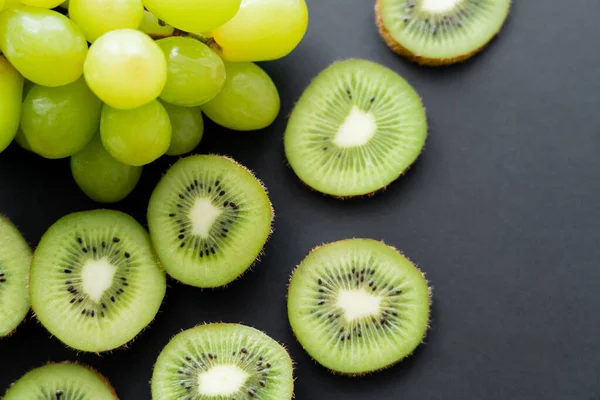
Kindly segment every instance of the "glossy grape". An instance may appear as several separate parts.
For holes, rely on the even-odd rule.
[[[185,154],[194,150],[199,144],[202,138],[204,131],[204,125],[201,111],[199,107],[184,107],[178,106],[161,101],[169,116],[172,128],[171,145],[165,154],[173,156]]]
[[[222,26],[212,31],[211,35],[220,48],[220,53],[224,60],[237,62],[244,61],[262,61],[279,59],[287,55],[296,48],[306,33],[308,22],[308,11],[305,0],[243,0],[239,12],[232,19]]]
[[[20,0],[23,4],[35,7],[45,8],[49,9],[50,8],[54,8],[60,5],[64,0]]]
[[[69,17],[81,28],[89,42],[93,42],[105,33],[113,30],[126,28],[137,29],[141,23],[143,17],[144,11],[142,0],[71,0],[69,6]]]
[[[107,104],[114,108],[123,109],[130,109],[139,107],[157,98],[165,86],[167,75],[167,65],[165,56],[161,49],[149,36],[137,30],[127,29],[110,31],[93,43],[84,65],[85,78],[92,90]]]
[[[89,197],[97,202],[106,203],[114,203],[122,200],[131,193],[139,181],[142,171],[142,167],[131,166],[120,162],[113,158],[105,149],[98,133],[83,150],[71,157],[71,169],[74,180],[83,192]]]
[[[97,130],[99,123],[101,107],[101,102],[87,86],[82,76],[80,79],[71,84],[58,87],[47,87],[36,85],[30,89],[24,100],[21,118],[21,127],[27,143],[32,151],[46,158],[56,159],[70,156],[78,152],[85,147]]]
[[[259,67],[252,63],[225,63],[227,76],[226,81],[220,93],[212,100],[201,107],[206,116],[221,126],[234,130],[245,131],[261,129],[270,125],[278,115],[280,107],[280,99],[277,89],[269,76]]]
[[[60,86],[75,82],[81,75],[88,48],[84,35],[76,24],[60,13],[46,9],[24,6],[6,10],[0,13],[0,48],[12,65],[26,78],[37,84],[48,86]]]
[[[172,36],[174,32],[174,28],[166,23],[161,24],[156,16],[155,16],[150,12],[145,10],[143,18],[141,23],[138,28],[138,29],[156,39],[161,38]]]
[[[144,4],[146,8],[159,18],[169,24],[183,31],[188,32],[201,33],[221,26],[233,17],[239,9],[241,0],[144,0]]]
[[[221,89],[225,81],[226,73],[224,64],[220,57],[216,54],[205,44],[195,39],[187,37],[171,37],[156,41],[167,57],[167,81],[160,98],[170,103],[183,106],[197,106],[205,103],[215,97]]]
[[[122,110],[113,108],[108,105],[103,106],[100,129],[103,144],[109,153],[116,159],[126,164],[140,166],[150,163],[166,153],[170,145],[172,129],[168,113],[159,101],[155,100],[136,109]]]
[[[0,153],[13,141],[18,129],[20,120],[23,88],[24,81],[22,76],[18,72],[4,57],[0,56]]]

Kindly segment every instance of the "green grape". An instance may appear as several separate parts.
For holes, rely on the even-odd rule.
[[[150,12],[145,10],[143,18],[141,23],[138,29],[152,37],[156,39],[161,38],[172,36],[174,32],[174,28],[171,26],[163,22],[161,26],[161,24],[156,16],[155,16]]]
[[[220,48],[220,54],[225,61],[263,61],[279,59],[289,54],[300,42],[306,33],[308,22],[308,11],[305,0],[243,0],[239,11],[235,17],[222,26],[212,31],[211,35]]]
[[[14,8],[15,7],[21,6],[24,4],[19,0],[5,0],[4,5],[4,9]]]
[[[30,6],[49,9],[50,8],[54,8],[60,5],[64,0],[19,0],[24,4]]]
[[[66,85],[75,81],[81,76],[88,48],[85,38],[78,26],[68,18],[58,12],[46,9],[24,6],[6,10],[0,13],[0,49],[15,68],[26,78],[34,83],[50,87]]]
[[[114,159],[105,149],[98,133],[83,150],[71,157],[71,171],[74,179],[77,184],[84,193],[93,200],[102,203],[114,203],[122,200],[131,193],[139,181],[142,171],[142,167],[128,165]]]
[[[144,8],[141,0],[71,0],[69,7],[69,16],[82,30],[90,44],[105,33],[113,30],[126,28],[137,29],[142,20],[144,12]]]
[[[159,101],[155,100],[138,108],[126,110],[115,109],[108,105],[104,105],[101,118],[100,131],[104,146],[114,158],[126,164],[140,166],[150,163],[166,153],[170,145],[172,129],[168,113]]]
[[[276,86],[268,75],[259,67],[252,63],[225,63],[226,69],[226,81],[220,93],[212,100],[201,107],[206,116],[221,126],[234,130],[245,131],[261,129],[270,125],[278,115],[280,107],[280,98]]]
[[[62,3],[61,3],[59,7],[64,8],[62,9],[68,10],[69,6],[69,0],[67,0]]]
[[[5,5],[5,0],[0,0],[0,11],[2,11]]]
[[[144,0],[144,4],[149,11],[165,22],[183,31],[199,33],[211,30],[222,25],[232,18],[238,12],[242,0]]]
[[[35,85],[30,89],[24,100],[21,118],[21,126],[25,139],[32,151],[46,158],[54,159],[68,157],[78,152],[85,147],[97,130],[100,118],[101,102],[87,86],[82,76],[75,82],[68,85],[57,87],[47,87]]]
[[[15,136],[19,127],[24,79],[14,67],[7,61],[5,57],[0,56],[0,153],[11,143]]]
[[[172,128],[171,144],[166,154],[172,156],[180,155],[188,153],[194,150],[199,144],[202,138],[204,131],[204,125],[201,111],[199,107],[184,107],[171,104],[165,102],[161,102],[166,110],[169,116]]]
[[[215,97],[221,89],[225,81],[226,76],[224,64],[220,57],[211,50],[207,45],[193,38],[180,36],[162,39],[155,42],[161,47],[167,58],[167,81],[160,98],[170,103],[182,106],[197,106],[205,103]]]
[[[84,65],[84,74],[89,86],[102,101],[114,108],[121,109],[131,109],[139,107],[157,98],[164,88],[167,77],[167,62],[164,54],[158,45],[147,35],[137,30],[127,29],[121,29],[106,33],[92,44]]]

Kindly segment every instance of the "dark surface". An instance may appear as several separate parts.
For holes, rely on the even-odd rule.
[[[598,50],[600,4],[595,0],[517,1],[501,37],[475,59],[458,66],[436,69],[420,68],[391,53],[379,38],[373,20],[372,0],[313,0],[309,2],[311,20],[307,36],[295,52],[287,58],[264,65],[281,91],[282,114],[271,128],[255,133],[228,133],[210,124],[198,151],[228,154],[257,172],[269,188],[276,211],[276,231],[266,248],[266,255],[251,273],[224,290],[200,290],[171,282],[162,309],[153,325],[127,349],[101,356],[78,354],[66,349],[30,317],[14,336],[0,341],[0,389],[44,361],[79,360],[95,366],[111,380],[122,399],[148,399],[153,361],[173,334],[204,321],[243,322],[263,330],[288,346],[297,364],[296,398],[300,400],[359,399],[562,399],[595,400],[600,397],[600,274],[599,261],[600,195],[600,54]],[[289,273],[315,245],[348,237],[373,237],[397,246],[418,263],[434,286],[433,324],[426,343],[411,358],[391,369],[362,379],[336,378],[310,360],[295,340],[287,323],[285,297]],[[371,198],[341,202],[306,190],[286,165],[281,141],[288,113],[310,79],[334,60],[352,57],[368,58],[393,68],[409,80],[424,99],[430,123],[428,147],[414,168],[385,192]],[[71,177],[67,161],[43,160],[14,147],[0,155],[0,210],[15,221],[34,245],[47,227],[66,213],[100,207],[79,192]],[[145,210],[151,189],[174,158],[165,158],[146,168],[140,185],[128,200],[114,206],[145,222]]]

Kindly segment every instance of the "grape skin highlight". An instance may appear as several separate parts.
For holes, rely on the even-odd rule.
[[[26,6],[8,9],[0,13],[0,49],[15,68],[27,79],[37,84],[53,87],[65,85],[74,82],[81,76],[88,48],[84,35],[78,26],[68,18],[57,12],[45,9]]]
[[[144,13],[143,5],[141,0],[71,0],[69,6],[69,17],[81,28],[89,42],[93,42],[105,33],[113,30],[126,28],[137,29],[142,21]]]
[[[160,96],[161,99],[173,104],[188,107],[201,105],[215,97],[221,89],[225,81],[226,73],[224,64],[220,57],[216,54],[205,44],[195,39],[187,37],[171,37],[156,41],[167,57],[167,82]]]
[[[225,61],[237,62],[250,61],[265,61],[278,59],[287,55],[296,48],[306,33],[308,22],[308,11],[305,0],[243,0],[239,11],[235,17],[222,26],[212,31],[211,35],[220,48],[220,54]]]
[[[116,159],[128,165],[139,166],[148,164],[165,154],[170,145],[172,129],[168,113],[159,101],[155,100],[138,108],[127,110],[121,110],[113,108],[108,105],[103,106],[100,127],[102,142],[107,151]]]
[[[32,151],[46,158],[54,159],[68,157],[78,152],[85,147],[97,130],[100,118],[101,102],[86,85],[83,77],[71,84],[53,88],[36,85],[31,88],[24,100],[21,118],[21,128],[27,143]]]
[[[270,125],[278,115],[280,107],[280,98],[276,86],[268,75],[259,67],[252,63],[225,63],[227,76],[226,81],[220,93],[212,100],[201,107],[206,116],[221,126],[234,130],[245,131],[262,129]]]
[[[131,29],[121,29],[109,32],[95,41],[90,48],[89,53],[84,65],[84,74],[89,86],[102,101],[114,108],[121,109],[134,109],[157,99],[165,85],[167,77],[167,64],[165,56],[159,46],[147,35],[139,31]]]

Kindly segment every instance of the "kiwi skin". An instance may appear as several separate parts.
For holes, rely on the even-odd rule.
[[[358,378],[369,375],[392,368],[393,367],[413,355],[420,346],[417,346],[414,351],[407,355],[403,358],[381,368],[362,373],[345,373],[324,367],[333,375],[354,378]],[[387,245],[406,258],[421,274],[427,283],[429,295],[429,308],[431,309],[433,298],[433,288],[423,272],[419,269],[417,265],[403,253],[393,246],[389,245],[382,240],[380,242]],[[425,340],[428,332],[431,327],[431,311],[429,311],[427,327],[421,340],[421,344],[425,344]],[[286,302],[289,297],[289,291],[292,279],[296,271],[302,264],[304,260],[294,268],[288,282],[288,293],[286,296]],[[306,258],[310,255],[324,246],[331,243],[324,243],[313,248],[305,257]],[[323,366],[310,356],[310,354],[300,341],[296,337],[296,340],[313,361],[320,366]],[[343,242],[355,239],[361,239],[356,237],[345,239],[337,242]],[[295,335],[292,329],[292,333]]]
[[[239,280],[245,275],[253,270],[255,266],[259,263],[262,257],[265,253],[264,248],[269,241],[274,231],[274,224],[275,214],[272,202],[270,199],[268,189],[262,180],[257,177],[253,171],[238,162],[232,158],[224,155],[216,154],[207,154],[207,155],[219,157],[231,162],[236,166],[246,171],[260,184],[269,199],[269,203],[271,212],[271,226],[269,234],[262,249],[260,251],[251,265],[233,280],[221,286],[205,287],[207,289],[226,289],[231,284]],[[160,259],[155,250],[155,254],[163,270],[165,270]],[[170,278],[180,283],[188,285],[182,282],[181,282],[167,273]]]
[[[77,365],[82,367],[90,371],[96,375],[105,385],[109,389],[113,396],[115,400],[120,400],[114,388],[105,376],[95,369],[87,365],[82,364],[78,362],[64,361],[62,362],[48,362],[40,366],[35,368],[36,369],[46,366],[51,365],[57,364],[72,365]],[[11,389],[15,382],[13,382],[9,387],[6,392]],[[33,370],[27,372],[31,372]]]
[[[382,16],[381,15],[381,0],[376,0],[375,10],[376,18],[376,22],[380,35],[389,47],[396,53],[420,65],[427,66],[444,66],[462,62],[474,56],[486,48],[491,42],[493,38],[478,48],[468,53],[452,58],[430,58],[421,56],[412,52],[394,40],[394,39],[390,33],[384,25]],[[497,31],[494,37],[496,37],[500,32],[500,30]],[[512,4],[512,0],[510,1],[509,8]]]

